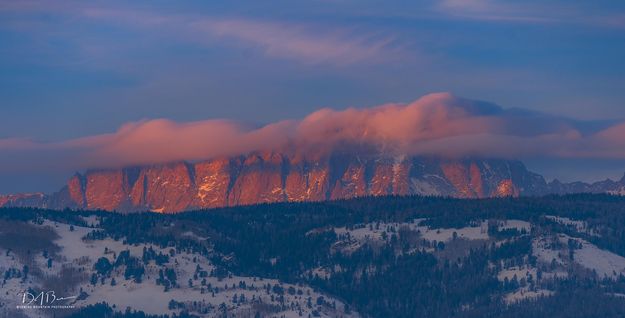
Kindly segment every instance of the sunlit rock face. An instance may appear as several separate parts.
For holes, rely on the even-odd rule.
[[[302,202],[344,199],[366,196],[401,195],[422,195],[466,198],[509,197],[581,192],[625,194],[625,179],[618,181],[607,180],[591,184],[578,182],[574,183],[546,182],[542,176],[531,172],[519,161],[469,158],[457,159],[399,155],[394,156],[372,153],[327,153],[308,157],[302,153],[267,151],[238,156],[218,158],[194,163],[181,162],[130,168],[87,171],[83,174],[75,174],[61,190],[49,196],[39,193],[0,196],[0,206],[23,206],[117,211],[122,212],[147,211],[170,213],[199,209],[278,202]]]
[[[252,154],[242,159],[238,175],[232,179],[234,181],[228,195],[228,205],[236,205],[276,202],[285,200],[285,195],[283,177],[284,157],[277,153],[268,152],[266,153],[258,153]]]
[[[218,207],[227,205],[228,192],[230,185],[231,175],[236,173],[237,166],[231,160],[226,158],[203,162],[198,163],[194,165],[195,177],[195,195],[192,202],[193,207],[205,208]]]
[[[55,208],[97,209],[122,212],[143,211],[170,213],[189,210],[261,203],[315,201],[342,199],[366,196],[397,195],[429,195],[465,198],[478,198],[500,196],[515,196],[545,192],[546,184],[543,178],[530,172],[519,162],[500,160],[445,160],[432,158],[401,156],[331,154],[322,157],[308,158],[299,154],[285,154],[277,152],[256,152],[248,155],[189,163],[182,162],[126,169],[96,170],[74,175],[62,190],[48,197],[39,195],[29,201],[25,198],[3,198],[4,205],[38,205]]]

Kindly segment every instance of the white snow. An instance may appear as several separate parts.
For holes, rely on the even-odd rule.
[[[444,242],[452,240],[455,232],[458,238],[462,238],[470,240],[485,240],[489,238],[488,233],[488,227],[487,222],[483,221],[479,226],[474,226],[455,229],[454,228],[436,229],[432,229],[428,227],[424,226],[418,226],[417,229],[421,231],[423,238],[424,238],[430,241],[435,241]]]
[[[413,231],[418,231],[423,239],[428,241],[445,242],[451,241],[454,237],[454,232],[457,238],[461,238],[469,240],[485,240],[489,238],[488,233],[488,226],[486,221],[479,222],[478,225],[460,228],[431,228],[424,225],[420,225],[424,219],[416,219],[411,222],[404,222],[400,223],[396,222],[391,223],[377,222],[360,224],[351,228],[339,227],[333,229],[339,239],[333,246],[333,250],[339,250],[343,252],[350,253],[356,250],[366,243],[384,243],[384,235],[386,235],[386,240],[390,240],[391,236],[396,233],[402,228],[406,228]]]
[[[596,246],[583,240],[576,239],[582,243],[582,248],[574,251],[574,260],[578,263],[587,268],[596,271],[600,278],[605,276],[613,278],[617,277],[621,273],[625,273],[625,258],[612,252],[600,249]]]
[[[535,299],[541,297],[546,297],[550,296],[554,294],[554,292],[549,290],[543,289],[538,289],[533,291],[526,288],[524,288],[508,294],[504,297],[504,301],[508,304],[513,304],[526,299]]]
[[[536,277],[537,269],[530,267],[515,267],[517,266],[500,271],[497,276],[498,280],[503,281],[507,278],[508,280],[512,280],[516,276],[519,281],[522,278],[528,278],[530,275],[534,280]]]
[[[564,251],[558,250],[553,248],[551,240],[546,237],[540,237],[532,239],[532,251],[533,255],[537,257],[538,261],[539,261],[545,264],[551,264],[555,260],[556,264],[564,264],[565,262],[562,258]]]
[[[157,253],[169,254],[170,248],[162,248],[149,244],[128,245],[111,239],[97,240],[84,240],[83,236],[96,229],[74,225],[70,231],[70,225],[47,220],[39,227],[52,227],[60,237],[53,242],[61,248],[51,269],[47,269],[47,260],[41,255],[34,256],[44,278],[31,274],[29,280],[23,283],[19,278],[8,279],[0,294],[0,302],[8,306],[4,310],[4,315],[11,315],[9,310],[20,304],[19,292],[29,288],[40,289],[45,276],[58,276],[62,267],[71,267],[83,270],[85,280],[81,282],[72,290],[56,291],[59,296],[77,296],[80,288],[89,295],[86,299],[76,301],[73,305],[78,308],[105,301],[119,310],[124,311],[126,307],[152,314],[177,313],[180,309],[169,310],[168,306],[171,299],[184,303],[192,314],[194,301],[203,308],[212,307],[207,317],[219,316],[218,307],[223,303],[227,306],[230,313],[255,314],[252,310],[252,299],[271,305],[280,305],[278,294],[266,290],[265,285],[280,285],[285,291],[283,295],[286,311],[277,306],[271,316],[298,317],[301,309],[303,316],[308,316],[314,310],[318,311],[321,317],[359,317],[356,312],[345,316],[343,302],[318,292],[309,287],[286,284],[274,279],[264,279],[260,277],[244,277],[232,275],[223,279],[215,277],[194,278],[198,264],[203,271],[210,273],[214,267],[206,257],[184,252],[175,253],[163,267],[157,265],[152,261],[145,265],[145,272],[142,283],[138,283],[124,278],[125,265],[115,268],[110,274],[118,284],[111,286],[111,278],[106,278],[103,285],[100,281],[94,286],[89,281],[95,262],[101,257],[107,257],[112,264],[115,260],[114,256],[125,250],[129,251],[131,256],[141,259],[144,248],[152,248]],[[164,287],[156,284],[160,269],[164,267],[174,269],[177,277],[177,286],[164,293]],[[0,251],[0,271],[4,272],[9,268],[21,269],[23,265],[15,255]],[[31,317],[51,317],[54,311],[36,310],[16,309]],[[327,303],[336,303],[336,309],[326,305],[317,305],[317,297],[324,297]],[[246,302],[241,304],[233,302],[234,295],[245,295]],[[193,233],[183,233],[190,237],[198,237]],[[293,294],[287,293],[289,289],[300,292]],[[209,283],[216,292],[208,291]],[[201,284],[202,279],[206,279],[206,287]],[[89,224],[96,223],[89,216]],[[309,297],[312,307],[307,306]],[[187,285],[190,278],[193,286]],[[245,287],[238,285],[245,282]]]
[[[586,268],[595,271],[600,278],[606,277],[611,278],[615,278],[621,273],[625,273],[625,258],[609,251],[600,249],[597,246],[582,239],[574,238],[564,234],[557,234],[556,238],[562,247],[561,249],[555,249],[552,245],[553,238],[542,237],[534,239],[533,244],[533,254],[537,256],[538,260],[548,264],[555,258],[557,264],[566,264],[569,253],[567,242],[571,239],[581,244],[581,249],[573,249],[573,261]]]
[[[95,215],[91,215],[87,216],[83,216],[81,217],[88,225],[93,226],[99,226],[99,218]]]
[[[500,231],[508,229],[515,229],[519,231],[525,230],[528,234],[531,230],[531,225],[529,222],[521,220],[506,220],[500,223],[498,228]]]
[[[441,194],[438,190],[432,183],[427,181],[414,178],[410,178],[411,184],[411,192],[419,194],[428,196],[437,196]]]
[[[587,221],[575,220],[565,217],[561,217],[548,215],[544,217],[550,220],[561,224],[567,226],[574,228],[577,232],[584,233],[592,235],[597,235],[593,231],[589,229]]]

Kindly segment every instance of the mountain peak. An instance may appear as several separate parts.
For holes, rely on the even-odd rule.
[[[180,162],[129,168],[89,170],[83,174],[74,174],[62,190],[54,194],[0,196],[0,206],[28,206],[58,208],[98,209],[123,212],[146,211],[170,213],[188,210],[250,204],[293,201],[318,201],[382,195],[427,195],[472,198],[543,195],[549,193],[603,192],[618,193],[625,182],[625,175],[620,184],[612,182],[600,182],[589,184],[581,182],[563,183],[556,179],[547,184],[542,176],[528,171],[522,162],[513,160],[468,158],[454,159],[426,156],[393,156],[372,152],[355,152],[345,150],[322,155],[307,156],[297,152],[287,153],[275,152],[254,152],[247,155],[227,158],[223,157],[194,163]]]

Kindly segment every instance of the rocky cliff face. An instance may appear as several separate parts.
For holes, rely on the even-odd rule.
[[[362,196],[403,195],[411,194],[474,198],[580,192],[608,192],[616,194],[625,194],[625,177],[620,181],[605,181],[591,185],[583,183],[562,184],[556,181],[547,184],[542,176],[528,171],[522,163],[517,161],[476,159],[450,160],[422,157],[388,157],[376,155],[358,156],[347,154],[334,154],[321,158],[310,159],[300,155],[289,155],[273,152],[261,152],[230,158],[222,158],[195,163],[182,162],[144,167],[109,170],[95,170],[73,176],[62,190],[50,196],[40,194],[26,195],[0,196],[0,206],[32,206],[54,208],[98,209],[123,212],[146,211],[169,213],[188,210],[249,204],[291,201],[315,201],[350,198]]]

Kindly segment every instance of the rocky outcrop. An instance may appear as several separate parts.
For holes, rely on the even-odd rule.
[[[243,156],[220,158],[194,163],[181,162],[143,167],[91,171],[73,176],[64,188],[50,196],[41,194],[0,196],[0,206],[29,206],[57,208],[97,209],[122,212],[147,211],[170,213],[188,210],[261,203],[293,201],[316,201],[351,198],[365,196],[398,195],[427,195],[463,198],[474,198],[541,195],[550,193],[605,192],[616,194],[625,194],[625,177],[619,181],[608,180],[592,184],[580,183],[565,184],[555,181],[547,184],[542,176],[528,171],[520,161],[489,159],[461,159],[455,160],[427,157],[338,154],[331,154],[324,157],[308,158],[300,154],[287,154],[275,152],[258,152]]]

